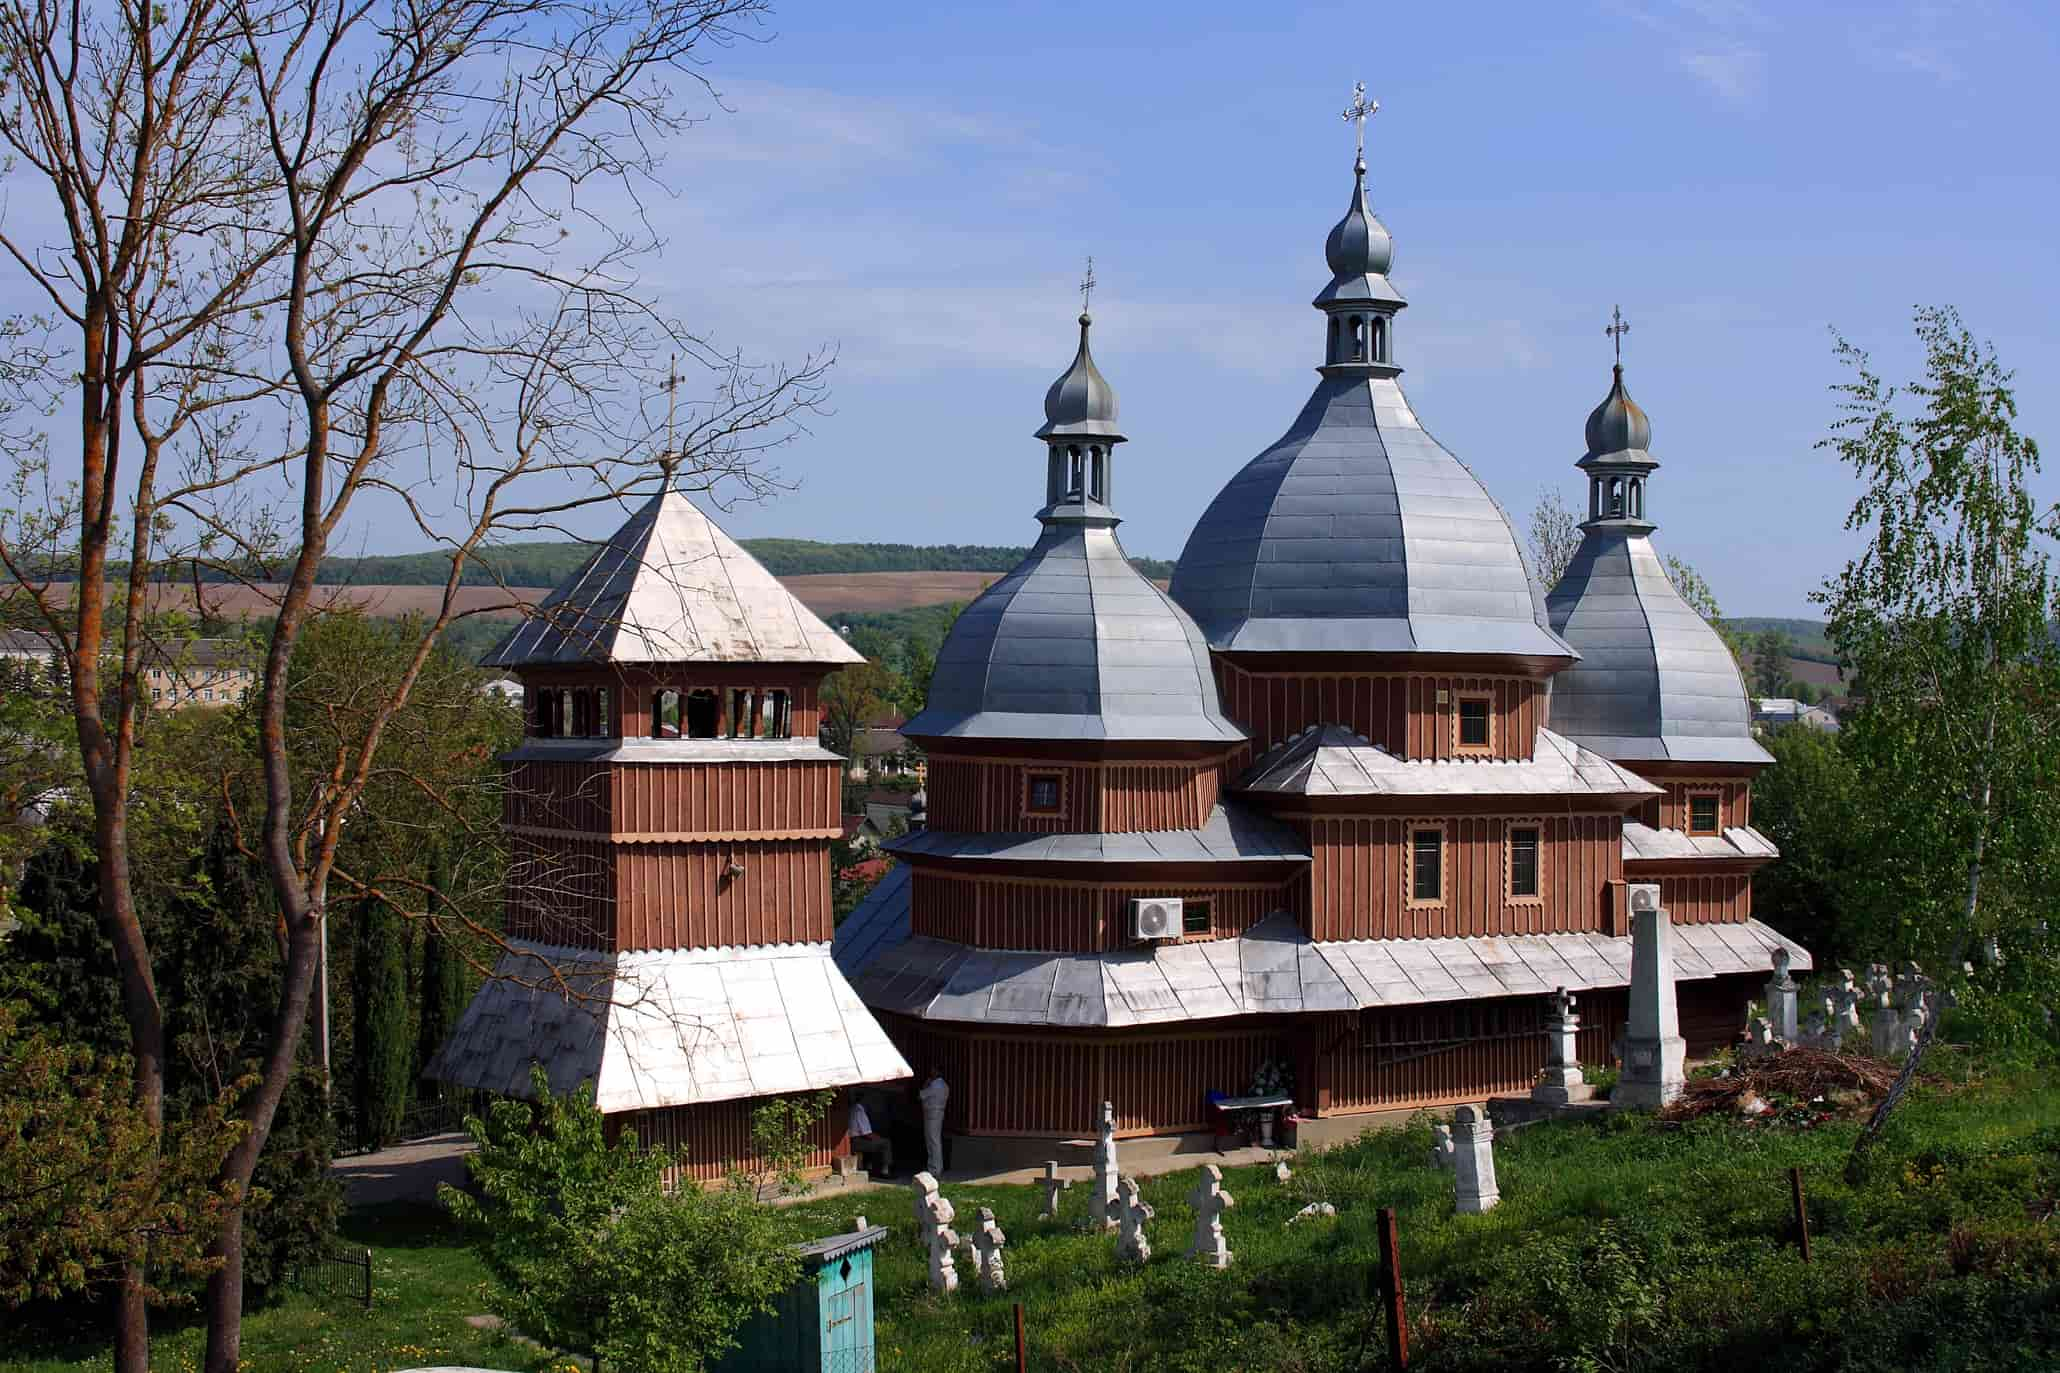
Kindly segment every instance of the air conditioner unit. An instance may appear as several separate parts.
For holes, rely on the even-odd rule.
[[[1661,908],[1660,886],[1655,883],[1636,883],[1629,886],[1629,909],[1633,912],[1655,911]]]
[[[1182,937],[1183,901],[1179,898],[1136,898],[1130,902],[1131,936],[1137,941],[1176,939]]]

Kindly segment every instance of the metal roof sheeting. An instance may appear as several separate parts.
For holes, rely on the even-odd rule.
[[[1662,829],[1627,820],[1623,828],[1623,856],[1626,861],[1642,861],[1680,859],[1770,859],[1779,857],[1778,847],[1752,827],[1727,828],[1721,835],[1691,836],[1677,829]]]
[[[1556,729],[1583,746],[1617,761],[1768,763],[1773,759],[1752,737],[1750,708],[1737,665],[1721,637],[1682,599],[1645,534],[1604,524],[1590,526],[1565,573],[1546,601],[1554,628],[1582,654],[1582,661],[1554,677],[1550,716]]]
[[[904,855],[1032,862],[1204,862],[1309,861],[1308,847],[1286,825],[1232,804],[1215,806],[1202,829],[1093,834],[965,833],[923,829],[888,842],[884,847]]]
[[[793,662],[848,664],[864,659],[682,493],[669,488],[652,497],[482,662],[504,667],[550,663]]]
[[[835,957],[869,1006],[933,1021],[1094,1028],[1192,1022],[1240,1015],[1348,1010],[1625,986],[1630,982],[1631,939],[1592,934],[1404,940],[1310,941],[1291,916],[1278,912],[1235,939],[1173,943],[1097,954],[996,951],[909,934],[906,870],[885,880],[836,932]],[[1675,975],[1683,981],[1771,969],[1773,948],[1786,947],[1797,972],[1814,967],[1809,952],[1757,922],[1675,925]]]
[[[1464,759],[1404,760],[1341,725],[1320,725],[1305,730],[1261,756],[1239,787],[1241,791],[1308,795],[1390,795],[1401,796],[1522,795],[1643,797],[1660,795],[1663,789],[1548,730],[1538,729],[1532,760]]]
[[[1025,560],[965,609],[938,652],[925,709],[901,728],[910,737],[1236,742],[1246,736],[1222,715],[1207,642],[1178,606],[1131,565],[1113,531],[1115,514],[1095,501],[1071,504],[1066,515],[1046,514],[1044,532]]]
[[[685,1105],[904,1078],[913,1072],[838,969],[826,944],[796,944],[607,955],[511,940],[491,979],[483,985],[424,1074],[441,1081],[516,1096],[529,1095],[531,1062],[545,1066],[553,1093],[592,1083],[598,1109],[607,1112]]]
[[[1172,591],[1218,649],[1269,652],[1404,652],[1576,657],[1548,627],[1544,607],[1509,519],[1470,470],[1425,432],[1397,383],[1391,377],[1338,375],[1323,378],[1288,433],[1244,467],[1217,495],[1191,534],[1173,576]]]

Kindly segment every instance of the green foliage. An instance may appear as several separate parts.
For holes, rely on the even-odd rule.
[[[1780,849],[1781,860],[1761,870],[1754,878],[1755,905],[1776,920],[1783,932],[1812,951],[1821,969],[1891,958],[1898,951],[1899,935],[1880,903],[1878,830],[1881,818],[1860,768],[1843,748],[1840,733],[1800,726],[1773,731],[1762,741],[1775,762],[1754,780],[1752,823]]]
[[[1927,362],[1924,378],[1900,390],[1881,381],[1861,351],[1840,339],[1837,352],[1853,376],[1840,386],[1843,416],[1826,442],[1863,484],[1847,524],[1867,540],[1861,552],[1818,596],[1830,613],[1830,633],[1855,685],[1856,703],[1842,723],[1841,747],[1864,777],[1878,825],[1874,838],[1882,905],[1898,919],[1897,953],[1953,969],[1974,941],[1992,932],[2025,943],[2050,912],[2050,874],[2060,853],[2060,658],[2050,627],[2057,610],[2048,562],[2060,515],[2035,501],[2030,484],[2039,467],[2036,443],[2018,432],[2010,375],[1949,309],[1925,308],[1915,315]]]
[[[1559,488],[1542,485],[1531,515],[1529,530],[1529,553],[1532,572],[1542,586],[1549,590],[1560,581],[1582,539],[1579,516],[1567,505]]]
[[[629,1373],[694,1373],[733,1344],[736,1329],[799,1276],[799,1258],[782,1242],[774,1217],[737,1189],[664,1191],[668,1154],[642,1149],[627,1130],[612,1147],[588,1092],[553,1094],[540,1067],[532,1073],[534,1103],[502,1100],[466,1124],[479,1148],[466,1161],[479,1198],[445,1185],[440,1198],[468,1232],[484,1264],[499,1281],[488,1293],[497,1312],[526,1333],[549,1344],[590,1354]]]
[[[819,698],[821,717],[821,738],[824,748],[849,758],[857,730],[893,709],[903,693],[903,684],[896,675],[876,662],[868,661],[839,669],[825,679]]]
[[[401,920],[384,901],[366,900],[356,903],[354,927],[353,1002],[354,1006],[353,1087],[356,1144],[363,1149],[381,1148],[398,1138],[410,1091],[412,1059],[419,1026],[411,1027]]]
[[[19,1008],[0,1001],[0,1309],[77,1293],[109,1278],[126,1262],[140,1262],[148,1279],[197,1278],[208,1270],[204,1255],[229,1194],[210,1185],[218,1160],[233,1145],[240,1127],[227,1119],[234,1092],[226,1093],[160,1136],[132,1099],[129,1060],[65,1042],[48,1029],[24,1026]]]
[[[755,1200],[762,1199],[767,1182],[776,1183],[780,1196],[797,1195],[809,1189],[803,1170],[812,1151],[812,1134],[829,1110],[834,1094],[827,1089],[818,1092],[768,1098],[752,1109],[750,1146],[757,1168],[747,1168],[743,1162],[733,1160],[728,1169],[732,1186],[748,1193]]]
[[[439,845],[433,854],[428,881],[430,909],[422,931],[419,987],[416,998],[418,1017],[416,1060],[419,1069],[428,1065],[462,1014],[467,1001],[466,970],[456,946],[456,932],[447,926],[450,920],[445,893],[452,891],[452,869],[445,849]],[[420,1083],[421,1090],[427,1094],[436,1090],[432,1084]]]
[[[1794,649],[1794,644],[1783,630],[1769,629],[1754,637],[1751,644],[1752,666],[1752,693],[1758,697],[1780,697],[1789,695],[1792,681],[1787,662]]]

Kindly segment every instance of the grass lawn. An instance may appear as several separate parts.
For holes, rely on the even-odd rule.
[[[1385,1366],[1367,1282],[1376,1260],[1375,1208],[1398,1210],[1414,1368],[1784,1369],[2018,1369],[2060,1367],[2060,1228],[2049,1216],[2060,1184],[2060,1089],[2042,1075],[1995,1078],[1913,1095],[1860,1187],[1839,1176],[1856,1124],[1840,1120],[1807,1128],[1717,1120],[1672,1128],[1639,1118],[1528,1127],[1497,1140],[1502,1206],[1485,1217],[1453,1216],[1451,1178],[1428,1160],[1428,1125],[1372,1133],[1345,1147],[1295,1160],[1296,1177],[1282,1186],[1266,1168],[1230,1169],[1225,1184],[1238,1203],[1224,1219],[1236,1264],[1223,1274],[1186,1262],[1193,1170],[1145,1181],[1154,1258],[1142,1271],[1116,1262],[1112,1240],[1084,1230],[1088,1189],[1076,1182],[1055,1221],[1038,1221],[1037,1187],[947,1188],[964,1233],[980,1205],[992,1206],[1007,1236],[1008,1295],[982,1298],[962,1261],[963,1290],[946,1300],[928,1294],[906,1189],[856,1193],[785,1208],[781,1218],[798,1239],[846,1229],[859,1211],[893,1231],[876,1256],[879,1368],[937,1373],[1013,1367],[1010,1303],[1025,1304],[1033,1368],[1052,1370],[1349,1370]],[[527,1373],[550,1365],[462,1322],[484,1308],[479,1267],[433,1212],[357,1214],[346,1238],[373,1247],[379,1302],[373,1312],[300,1295],[253,1313],[246,1326],[247,1365],[254,1370],[388,1370],[413,1364],[472,1363]],[[53,1373],[108,1366],[96,1331],[73,1347],[49,1339],[0,1369]],[[1792,1244],[1787,1170],[1801,1165],[1808,1180],[1815,1262],[1805,1267]],[[195,1367],[200,1332],[163,1323],[160,1369]],[[1309,1201],[1331,1201],[1338,1216],[1285,1224]]]

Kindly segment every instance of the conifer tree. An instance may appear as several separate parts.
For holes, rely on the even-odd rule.
[[[397,1138],[409,1093],[414,1044],[410,1031],[400,917],[382,900],[368,899],[359,903],[355,928],[353,1074],[359,1146],[375,1149]]]
[[[424,922],[419,997],[419,1019],[416,1060],[419,1069],[428,1065],[462,1014],[465,1002],[463,964],[451,942],[454,933],[451,895],[454,878],[447,851],[440,847],[432,855],[428,883],[428,919]],[[420,1088],[425,1097],[434,1093],[436,1086],[425,1081]]]

